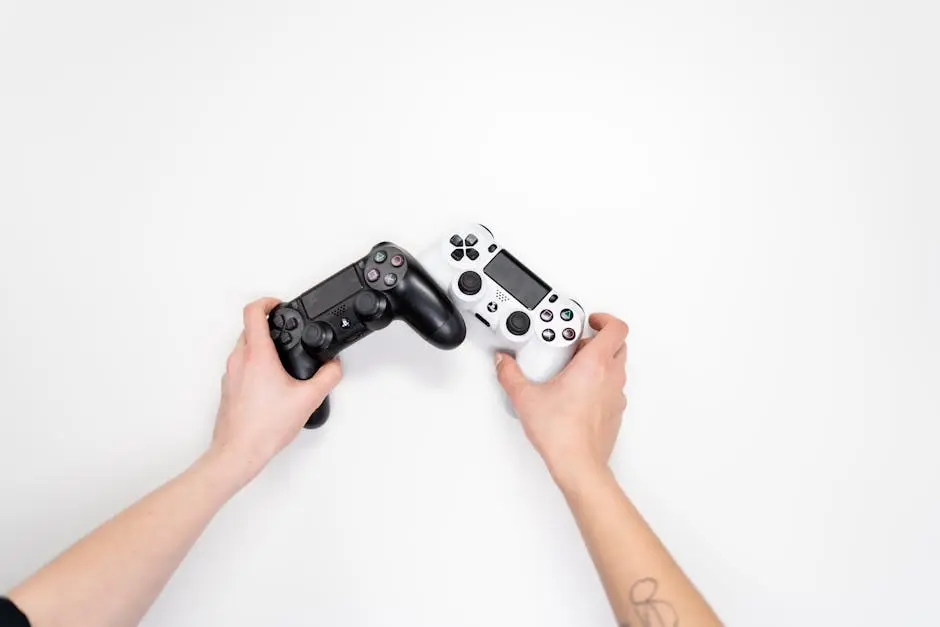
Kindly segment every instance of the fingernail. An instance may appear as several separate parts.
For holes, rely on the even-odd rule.
[[[495,364],[498,366],[500,364],[504,357],[503,353],[499,352],[498,351],[495,355]]]

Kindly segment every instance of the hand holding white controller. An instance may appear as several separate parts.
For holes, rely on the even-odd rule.
[[[514,355],[524,375],[532,381],[543,382],[558,374],[573,357],[583,333],[585,313],[577,302],[558,293],[498,244],[489,230],[480,224],[469,224],[449,231],[440,240],[419,256],[419,260],[435,281],[445,290],[464,316],[468,329],[480,331],[471,335],[491,350]]]

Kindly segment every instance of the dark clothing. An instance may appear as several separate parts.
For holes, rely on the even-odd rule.
[[[30,627],[30,623],[24,614],[8,599],[4,598],[0,598],[0,627]]]

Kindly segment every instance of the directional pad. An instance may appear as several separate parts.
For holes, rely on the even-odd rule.
[[[448,240],[453,248],[450,253],[452,259],[459,262],[464,260],[465,258],[470,261],[476,261],[480,256],[480,252],[474,248],[480,241],[478,237],[475,233],[468,233],[464,238],[457,234],[453,234]],[[487,251],[492,252],[496,245],[492,244]]]
[[[285,306],[275,312],[269,320],[270,334],[272,339],[281,346],[288,349],[299,337],[300,317],[300,313],[288,306]]]

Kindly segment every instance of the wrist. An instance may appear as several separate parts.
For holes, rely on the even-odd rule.
[[[270,458],[266,456],[241,450],[231,445],[213,443],[197,462],[197,465],[202,465],[221,483],[229,487],[233,492],[237,492],[254,478],[266,465]]]
[[[604,462],[588,459],[575,459],[560,463],[548,463],[549,471],[555,483],[566,496],[582,492],[584,489],[613,479],[613,474],[608,465]]]

